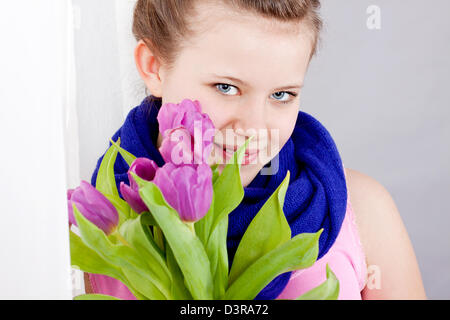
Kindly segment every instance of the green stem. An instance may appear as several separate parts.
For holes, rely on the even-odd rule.
[[[185,222],[185,223],[194,235],[196,235],[194,224],[194,222]]]
[[[113,234],[120,242],[126,246],[130,246],[130,244],[126,241],[127,240],[123,238],[118,231],[117,229]]]

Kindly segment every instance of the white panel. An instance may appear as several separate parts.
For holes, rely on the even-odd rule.
[[[1,229],[0,236],[0,299],[72,299],[66,194],[66,174],[64,140],[64,109],[70,99],[68,95],[69,58],[67,41],[69,1],[65,0],[0,1],[0,38],[2,42],[0,62],[0,135],[2,139],[2,148],[0,160]]]

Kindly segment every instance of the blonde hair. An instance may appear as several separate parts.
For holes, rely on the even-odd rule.
[[[198,0],[138,0],[135,6],[132,31],[137,41],[143,40],[155,56],[158,61],[165,63],[168,70],[172,67],[178,54],[182,48],[183,40],[184,40],[194,35],[194,31],[190,27],[188,18],[195,16],[195,5]],[[322,26],[322,21],[319,15],[320,4],[320,0],[216,0],[233,8],[257,14],[267,18],[272,18],[282,22],[305,22],[312,32],[313,43],[312,47],[311,58],[315,55],[320,33]]]

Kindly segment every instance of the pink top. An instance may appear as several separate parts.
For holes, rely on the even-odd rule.
[[[136,298],[122,282],[111,277],[104,275],[94,274],[88,273],[89,281],[92,287],[92,293],[103,294],[116,297],[123,300],[137,300]]]
[[[361,292],[365,285],[365,281],[367,273],[367,267],[365,259],[365,255],[361,244],[354,216],[353,209],[348,199],[346,214],[340,231],[333,245],[327,253],[312,266],[306,269],[297,270],[293,272],[287,285],[276,299],[294,299],[306,292],[316,287],[326,280],[326,264],[328,263],[331,269],[338,279],[340,285],[339,300],[361,300]],[[127,300],[136,300],[133,294],[129,291],[127,287],[117,280],[108,276],[95,274],[88,274],[91,285],[94,293],[106,294]]]
[[[293,272],[287,285],[276,299],[294,299],[306,292],[316,287],[326,280],[326,265],[327,263],[338,279],[340,287],[338,300],[361,300],[361,292],[365,285],[365,281],[367,273],[367,267],[365,259],[365,255],[362,247],[354,217],[353,209],[348,199],[346,214],[340,231],[333,245],[327,253],[320,259],[315,262],[313,266]]]

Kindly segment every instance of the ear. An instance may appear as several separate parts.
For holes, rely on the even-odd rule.
[[[143,40],[139,40],[134,52],[136,66],[138,71],[146,86],[152,95],[156,97],[162,97],[162,83],[159,72],[160,72],[160,63],[148,47]]]

